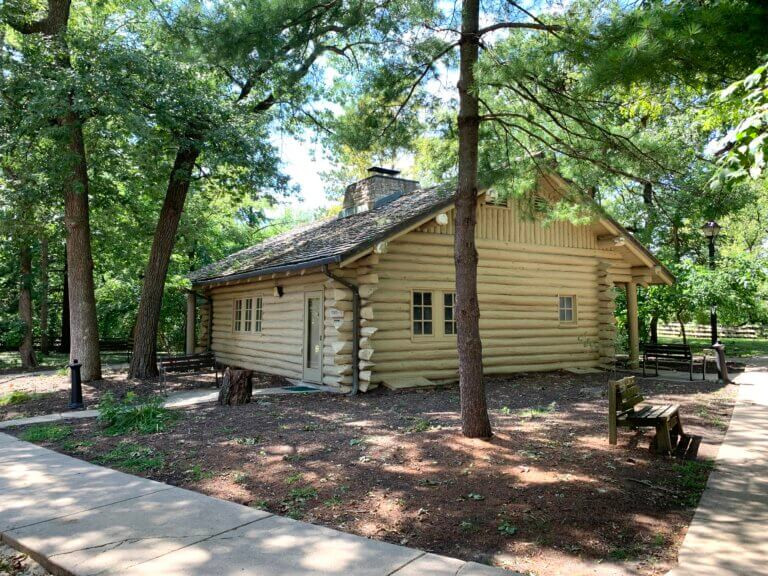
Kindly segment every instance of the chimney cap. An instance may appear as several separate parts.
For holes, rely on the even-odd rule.
[[[401,173],[399,170],[391,169],[386,168],[377,166],[372,166],[367,169],[367,171],[376,174],[380,174],[390,176],[395,176]]]

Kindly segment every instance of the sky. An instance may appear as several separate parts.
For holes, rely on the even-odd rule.
[[[306,141],[301,141],[294,137],[287,134],[279,134],[272,137],[274,144],[277,148],[283,163],[283,172],[290,176],[292,184],[297,184],[300,188],[300,197],[293,196],[283,203],[293,209],[313,211],[318,208],[328,207],[332,203],[327,200],[323,181],[321,173],[328,170],[332,167],[329,161],[324,158],[322,146],[312,142],[308,137]]]

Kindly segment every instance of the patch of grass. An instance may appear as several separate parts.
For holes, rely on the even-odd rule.
[[[209,479],[215,476],[215,473],[212,471],[204,470],[200,464],[194,464],[192,468],[186,471],[187,475],[188,475],[190,480],[194,482],[198,482],[204,479]]]
[[[235,443],[239,445],[252,446],[257,445],[261,439],[259,435],[255,437],[238,437],[234,439]]]
[[[301,480],[303,476],[301,473],[296,473],[291,475],[290,475],[285,479],[285,483],[289,485],[301,481]]]
[[[0,406],[5,406],[22,404],[32,400],[46,396],[49,394],[31,393],[30,392],[17,390],[5,395],[0,396]]]
[[[243,472],[239,472],[234,475],[233,480],[236,483],[242,485],[247,484],[249,478],[247,474]]]
[[[738,338],[722,338],[721,341],[725,344],[727,356],[734,357],[748,357],[762,355],[768,355],[768,338],[758,338],[754,339]],[[710,345],[710,341],[706,339],[688,338],[688,343],[691,347],[694,354],[700,354],[703,348]],[[682,338],[659,338],[659,343],[682,343]]]
[[[406,429],[410,432],[417,433],[425,432],[429,430],[435,426],[431,421],[427,419],[420,418],[415,420],[413,424]]]
[[[472,500],[477,501],[484,500],[484,496],[478,493],[470,492],[472,493],[467,494],[466,497],[467,500]]]
[[[98,462],[112,467],[116,467],[131,472],[145,472],[158,470],[164,466],[164,458],[162,454],[152,448],[126,441],[122,441],[112,450],[100,456],[97,460]]]
[[[520,417],[523,418],[533,419],[542,417],[555,411],[556,409],[556,402],[552,402],[545,406],[536,406],[520,411]]]
[[[326,499],[323,503],[324,506],[330,508],[340,505],[344,502],[343,501],[339,496],[335,495],[330,498]]]
[[[88,440],[65,440],[59,444],[59,448],[64,451],[71,452],[80,452],[84,450],[93,446],[95,442]]]
[[[317,489],[310,485],[305,486],[292,489],[288,494],[287,498],[283,500],[282,504],[287,516],[293,519],[299,519],[303,516],[306,503],[310,500],[316,499],[318,495]]]
[[[682,497],[682,503],[688,507],[695,507],[698,503],[705,488],[710,473],[714,466],[714,462],[710,460],[699,460],[697,461],[686,461],[680,464],[675,464],[674,469],[676,474],[675,479],[678,488],[684,493]]]
[[[30,442],[58,442],[68,437],[72,434],[71,426],[50,424],[32,426],[23,431],[20,435],[20,439]]]
[[[130,391],[122,401],[117,401],[112,393],[108,392],[101,399],[99,406],[99,418],[105,427],[107,434],[117,436],[131,433],[148,434],[160,432],[166,429],[178,418],[178,414],[162,406],[164,400],[157,396],[149,398],[140,398]]]
[[[469,533],[478,531],[479,527],[473,522],[468,520],[462,520],[459,525],[459,528],[461,532]]]

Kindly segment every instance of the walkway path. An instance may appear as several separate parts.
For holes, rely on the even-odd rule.
[[[751,361],[747,371],[735,378],[740,385],[738,398],[726,436],[718,455],[716,468],[711,475],[706,489],[679,553],[679,567],[671,572],[669,576],[728,576],[733,575],[748,576],[768,575],[768,454],[768,358],[756,358]]]
[[[27,553],[56,576],[86,575],[179,576],[426,576],[511,576],[510,572],[364,538],[278,516],[269,513],[87,463],[0,433],[0,540]]]

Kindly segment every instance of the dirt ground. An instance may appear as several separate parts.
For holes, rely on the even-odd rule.
[[[707,460],[715,456],[730,419],[737,386],[697,381],[691,382],[639,379],[644,395],[655,403],[680,403],[686,432],[704,436],[698,462],[691,463],[651,454],[648,449],[651,432],[620,431],[618,447],[608,445],[606,382],[616,374],[576,375],[560,372],[489,379],[486,385],[495,437],[489,442],[466,439],[460,436],[458,388],[396,393],[377,391],[354,398],[320,394],[263,397],[247,406],[231,407],[205,405],[190,409],[167,431],[147,436],[111,437],[102,434],[96,421],[73,422],[66,438],[47,445],[86,460],[109,463],[108,454],[130,453],[132,458],[111,466],[218,497],[369,537],[542,576],[561,574],[661,574],[671,568],[711,466]]]
[[[32,560],[26,555],[1,543],[0,544],[0,576],[51,576],[48,572],[38,564]]]
[[[17,391],[31,394],[32,399],[16,404],[0,405],[0,421],[63,412],[69,410],[71,384],[69,375],[64,373],[47,373],[43,375],[18,373],[0,380],[0,398]],[[215,386],[215,376],[213,372],[190,374],[176,374],[168,375],[167,382],[163,383],[159,379],[143,381],[127,379],[125,372],[106,373],[103,380],[83,385],[83,397],[86,408],[96,408],[102,394],[109,391],[117,398],[121,398],[130,391],[140,396],[146,396]],[[286,385],[287,381],[282,378],[264,374],[254,374],[253,379],[254,388],[260,388]]]

